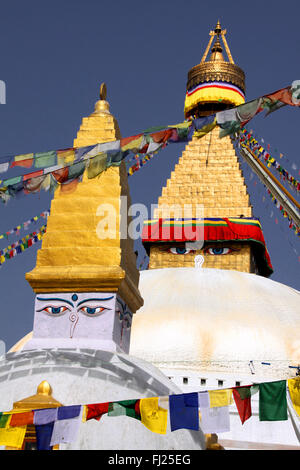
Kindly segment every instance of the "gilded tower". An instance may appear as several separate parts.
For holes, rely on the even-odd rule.
[[[261,250],[262,232],[258,243],[252,241],[251,228],[247,236],[243,227],[254,225],[261,231],[259,221],[253,218],[253,212],[240,164],[230,137],[219,138],[219,130],[217,126],[203,137],[199,137],[196,132],[179,159],[158,200],[158,206],[154,214],[156,220],[169,220],[172,226],[174,219],[181,220],[183,225],[200,223],[201,218],[203,244],[202,249],[187,247],[185,242],[191,241],[186,237],[176,238],[172,236],[154,240],[147,232],[152,223],[147,221],[143,236],[144,245],[150,256],[149,269],[169,267],[190,267],[195,265],[195,255],[202,256],[203,267],[226,269],[270,275],[272,269],[263,269],[264,259],[269,258],[265,250]],[[188,73],[187,87],[184,111],[186,118],[200,118],[244,103],[245,81],[244,72],[234,62],[225,36],[227,31],[222,29],[218,20],[215,30],[210,32],[210,40],[200,63],[192,68]],[[214,234],[212,226],[217,227]],[[227,55],[227,61],[224,56],[225,51]]]
[[[84,347],[99,348],[128,352],[129,348],[132,315],[144,304],[138,289],[139,273],[136,267],[136,257],[132,239],[124,235],[123,226],[128,227],[128,207],[130,199],[125,162],[110,167],[98,177],[90,177],[94,165],[101,165],[102,154],[97,154],[97,143],[116,142],[121,139],[119,127],[115,117],[110,113],[109,104],[106,100],[106,87],[103,83],[100,90],[100,99],[96,102],[94,112],[83,120],[73,145],[87,153],[92,149],[94,158],[90,160],[80,182],[75,178],[71,185],[61,185],[56,191],[51,204],[51,210],[41,248],[37,253],[36,267],[25,276],[36,294],[33,336],[25,348],[56,347]]]

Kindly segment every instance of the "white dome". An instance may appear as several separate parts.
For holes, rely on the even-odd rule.
[[[300,292],[282,284],[257,275],[228,270],[187,268],[166,268],[141,271],[139,288],[145,304],[133,317],[130,353],[160,367],[170,367],[196,369],[249,372],[248,361],[267,361],[271,363],[270,372],[284,375],[293,373],[287,366],[300,363]]]

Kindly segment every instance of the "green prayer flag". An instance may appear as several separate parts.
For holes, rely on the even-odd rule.
[[[90,159],[90,160],[87,166],[87,175],[89,179],[91,179],[101,174],[107,167],[107,154],[105,153],[100,153],[100,154]]]
[[[9,414],[5,414],[1,413],[0,418],[0,428],[5,428],[8,420],[9,419],[11,415]]]
[[[37,168],[45,168],[53,166],[57,164],[57,156],[56,151],[48,151],[50,152],[36,153],[34,157],[35,165],[33,165]]]
[[[287,400],[286,395],[287,391],[286,386],[286,380],[270,382],[259,384],[259,421],[280,421],[288,419],[287,412]]]
[[[85,169],[86,163],[87,162],[78,162],[69,166],[69,170],[68,179],[70,180],[76,178],[77,178],[83,174]]]
[[[108,416],[118,416],[125,415],[136,419],[141,420],[141,416],[138,409],[136,405],[139,400],[124,400],[126,401],[111,402],[109,405]]]

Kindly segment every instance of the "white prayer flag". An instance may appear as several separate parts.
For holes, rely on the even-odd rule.
[[[213,433],[230,432],[230,425],[229,406],[224,406],[222,407],[204,408],[200,409],[201,417],[200,426],[204,434],[205,433]]]
[[[79,414],[76,418],[57,420],[54,424],[50,445],[51,446],[61,443],[70,443],[75,441],[77,437],[79,430],[80,425],[82,421],[83,406],[82,406]]]

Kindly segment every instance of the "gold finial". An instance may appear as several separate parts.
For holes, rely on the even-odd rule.
[[[109,111],[109,104],[106,100],[107,94],[107,88],[105,83],[103,82],[100,87],[100,98],[95,104],[95,109],[93,114],[95,114],[99,115],[104,113],[104,115],[110,114]]]
[[[100,100],[106,100],[107,94],[107,88],[105,83],[103,82],[100,87]]]
[[[221,28],[220,22],[218,19],[216,27],[214,31],[217,35],[221,34],[222,29]]]
[[[51,396],[52,394],[52,388],[49,383],[45,380],[38,385],[37,390],[37,394],[40,395],[44,395]]]

